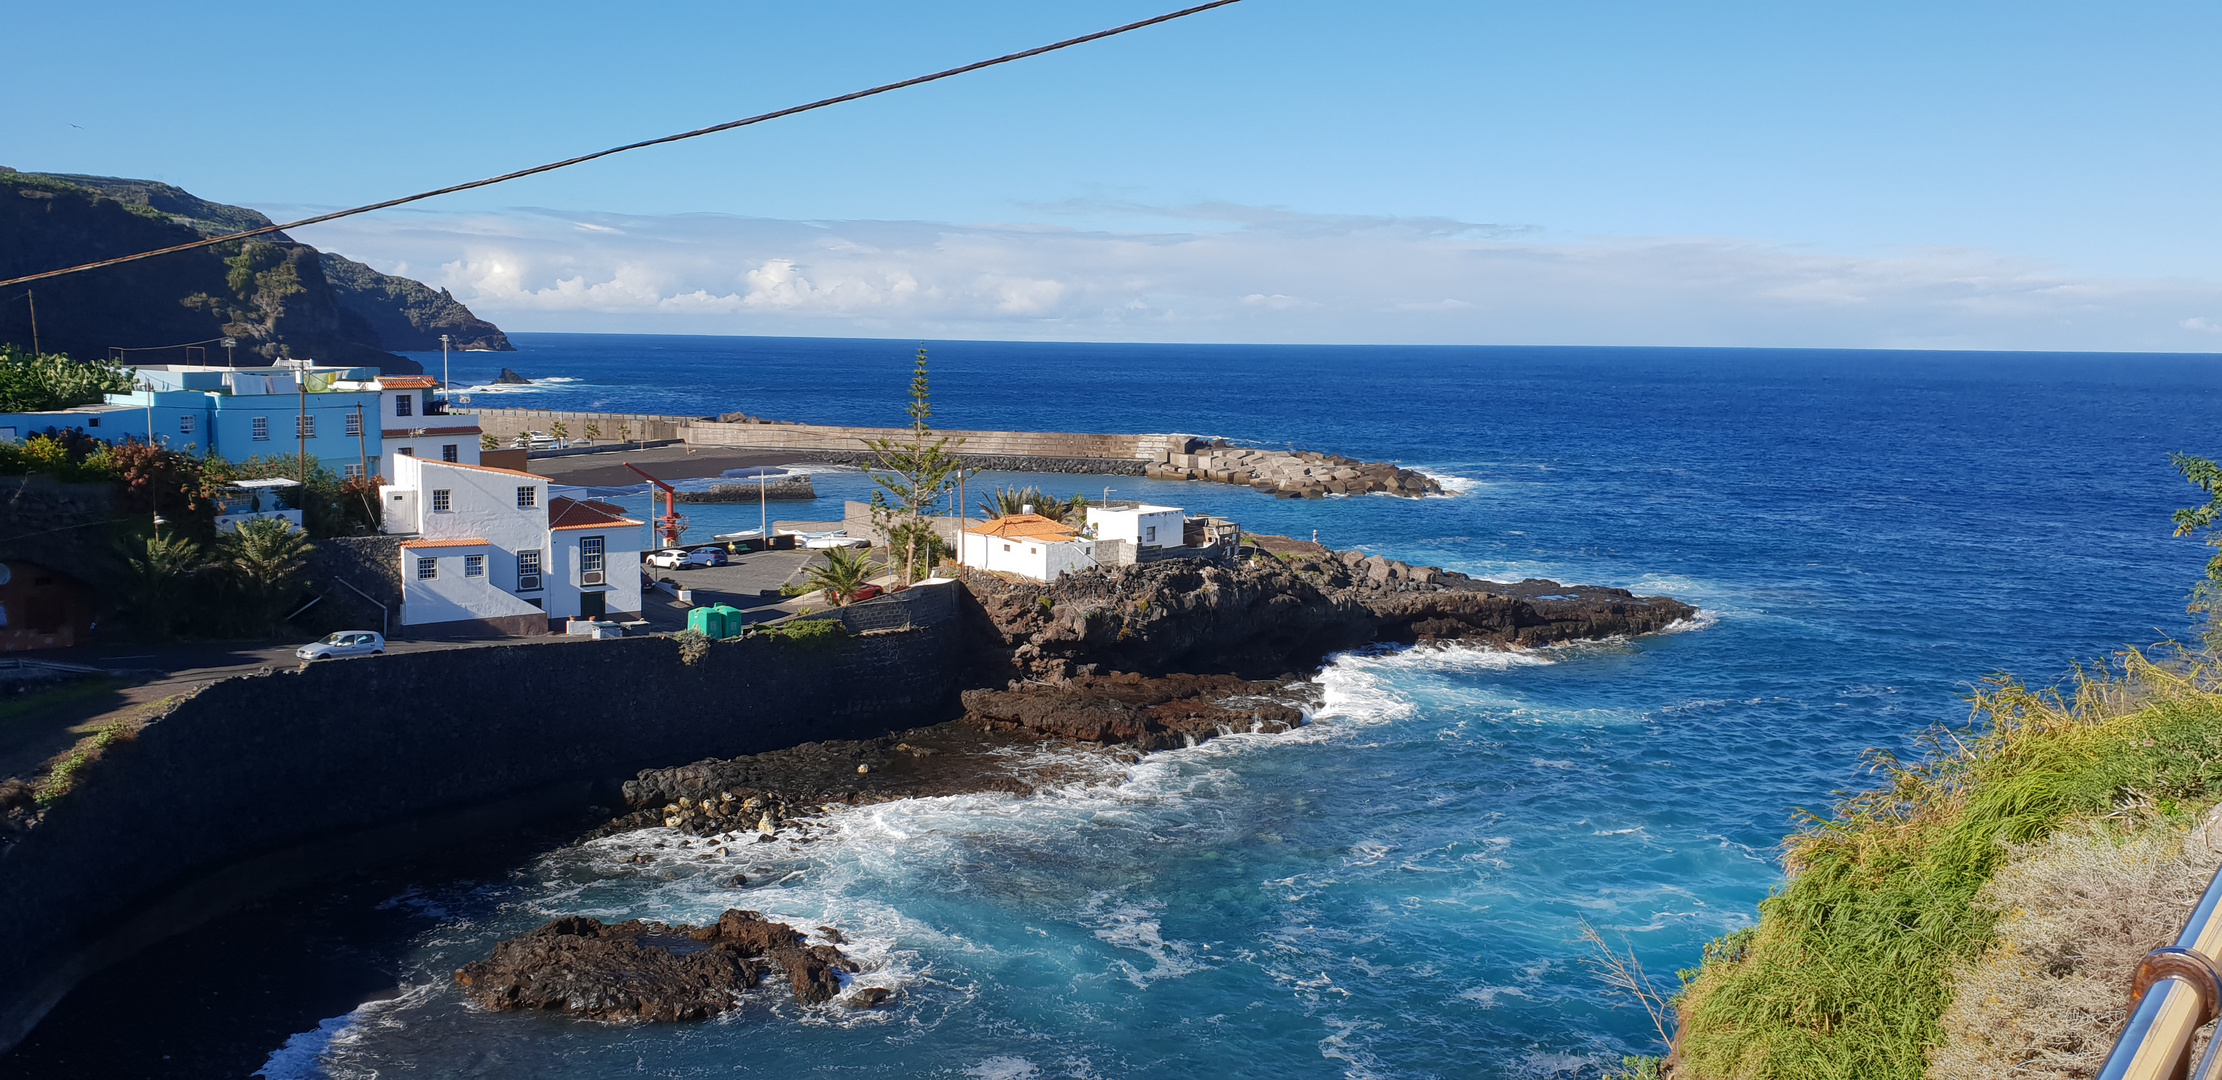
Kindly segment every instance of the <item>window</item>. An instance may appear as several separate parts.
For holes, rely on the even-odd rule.
[[[464,571],[466,578],[479,578],[484,576],[484,555],[466,555],[464,559]]]
[[[297,415],[297,436],[301,438],[315,438],[315,419],[313,415],[302,413]]]
[[[415,455],[413,447],[404,446],[396,448],[396,455],[401,456],[414,457]]]
[[[459,448],[457,444],[444,444],[442,448],[442,462],[455,463],[459,461]]]
[[[257,416],[252,418],[251,427],[253,441],[268,441],[270,437],[269,428],[269,421],[267,416]]]
[[[432,580],[437,578],[437,559],[432,557],[418,557],[416,561],[418,580]]]
[[[540,573],[541,553],[536,550],[518,552],[518,591],[533,591],[541,588]]]
[[[347,414],[345,420],[345,435],[350,436],[359,436],[363,434],[362,416],[359,410]]]
[[[412,397],[406,393],[395,397],[395,415],[399,417],[407,417],[413,415],[412,402]]]
[[[1153,543],[1156,541],[1156,534],[1157,530],[1156,526],[1147,526],[1144,530],[1144,542]]]
[[[519,509],[532,509],[537,507],[537,486],[521,486],[516,489],[516,504]]]
[[[364,473],[363,467],[358,464],[347,464],[343,466],[343,478],[351,480],[363,478]]]
[[[179,418],[179,434],[192,434],[195,429],[195,418],[190,414],[181,414]]]
[[[431,498],[431,507],[434,512],[450,512],[452,508],[450,489],[434,489]]]
[[[598,574],[604,570],[604,538],[599,536],[583,537],[580,544],[580,568],[583,573]]]
[[[1011,550],[1011,545],[1006,543],[1002,545],[1002,550],[1007,552]]]
[[[87,424],[88,427],[100,427],[100,418],[96,416],[88,417]]]

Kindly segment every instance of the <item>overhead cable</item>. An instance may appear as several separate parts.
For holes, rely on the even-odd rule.
[[[1240,2],[1236,0],[1215,0],[1203,4],[1054,43],[933,73],[707,127],[637,142],[487,178],[325,214],[65,268],[0,280],[0,288],[293,229],[557,170],[633,150],[705,136],[912,87],[1119,35]]]

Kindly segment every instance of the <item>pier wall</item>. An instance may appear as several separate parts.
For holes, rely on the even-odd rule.
[[[122,956],[270,891],[444,843],[491,835],[585,807],[643,768],[761,752],[821,739],[867,737],[958,715],[956,623],[919,617],[891,630],[823,645],[761,638],[717,643],[696,664],[685,664],[672,639],[563,640],[364,658],[224,680],[192,694],[82,768],[73,787],[0,853],[0,1051],[14,1044],[81,978]]]
[[[553,423],[562,422],[573,440],[585,440],[588,423],[598,424],[602,441],[616,441],[620,426],[628,428],[628,440],[653,442],[683,439],[687,426],[699,422],[699,418],[650,414],[577,412],[528,409],[479,408],[458,406],[457,411],[469,411],[479,415],[481,431],[497,438],[505,445],[514,437],[529,431],[549,432]]]
[[[952,430],[935,432],[936,436],[963,441],[952,448],[966,456],[1147,462],[1158,459],[1158,455],[1185,451],[1195,439],[1186,435],[1138,435]],[[684,437],[691,445],[761,449],[866,452],[868,440],[884,438],[901,440],[909,438],[910,429],[789,424],[697,422],[688,425]]]

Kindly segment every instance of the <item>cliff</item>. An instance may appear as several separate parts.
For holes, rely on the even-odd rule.
[[[294,355],[331,363],[375,365],[390,373],[419,373],[422,367],[387,350],[438,348],[437,335],[447,332],[465,348],[508,349],[506,337],[444,293],[324,253],[280,234],[176,254],[35,283],[38,346],[80,357],[104,356],[113,347],[140,349],[205,342],[228,335],[238,340],[236,359],[243,364],[268,363],[289,347]],[[8,277],[188,242],[197,238],[270,224],[254,210],[209,202],[168,184],[116,178],[22,173],[0,168],[0,277]],[[0,306],[0,342],[32,347],[31,305],[12,296]],[[186,360],[181,349],[131,354],[142,362]],[[206,357],[220,363],[223,351],[210,343]]]

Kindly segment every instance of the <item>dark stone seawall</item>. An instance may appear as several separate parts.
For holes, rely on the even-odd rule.
[[[176,703],[164,716],[83,769],[74,788],[0,856],[0,1050],[15,1044],[76,981],[104,964],[263,892],[403,854],[426,843],[514,828],[530,817],[578,807],[644,768],[769,751],[812,740],[868,737],[958,716],[957,634],[948,626],[872,633],[820,647],[769,638],[717,643],[691,667],[668,638],[553,642],[367,658],[220,682]]]

